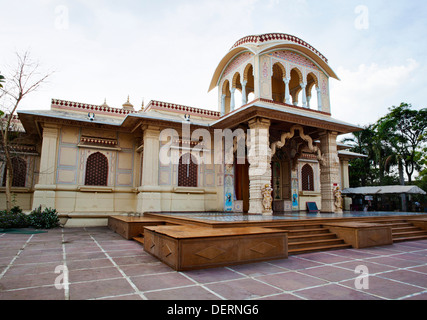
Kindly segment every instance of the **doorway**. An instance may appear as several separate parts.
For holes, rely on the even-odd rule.
[[[243,212],[248,214],[249,210],[249,165],[248,161],[245,161],[245,164],[239,164],[235,161],[235,192],[236,200],[243,201]]]
[[[272,175],[273,201],[273,210],[276,212],[282,212],[292,210],[289,206],[291,201],[291,176],[290,172],[291,164],[288,160],[284,160],[279,158],[274,158],[271,163]]]

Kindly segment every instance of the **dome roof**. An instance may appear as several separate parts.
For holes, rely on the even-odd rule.
[[[308,49],[314,53],[322,59],[326,64],[328,61],[325,56],[324,56],[317,50],[309,44],[299,38],[292,35],[281,33],[266,33],[268,34],[257,35],[253,35],[247,36],[237,41],[232,47],[230,51],[237,47],[248,44],[261,45],[265,44],[269,42],[276,42],[280,41],[281,42],[285,41],[290,43],[294,43],[302,46]]]
[[[250,35],[242,38],[235,43],[220,62],[215,71],[210,84],[208,92],[217,86],[222,73],[229,63],[235,59],[239,55],[244,52],[250,52],[257,55],[260,55],[269,51],[277,49],[290,49],[302,53],[320,67],[328,76],[339,80],[337,75],[328,64],[328,59],[316,49],[312,46],[299,38],[292,35],[281,33],[265,33],[267,34],[255,35]]]

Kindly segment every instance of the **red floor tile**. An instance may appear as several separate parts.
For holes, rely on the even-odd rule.
[[[115,280],[110,280],[94,281],[78,283],[71,283],[69,287],[70,300],[83,300],[114,296],[119,295],[129,294],[133,294],[136,292],[129,283],[124,279],[113,279]]]
[[[178,273],[169,273],[165,274],[144,276],[140,276],[130,277],[131,280],[136,286],[140,291],[149,291],[163,289],[168,289],[178,287],[189,286],[194,285],[194,282],[190,280],[186,277]]]

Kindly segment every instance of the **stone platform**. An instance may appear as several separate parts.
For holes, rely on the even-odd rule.
[[[332,215],[328,217],[322,216],[304,219],[227,214],[222,213],[200,214],[183,213],[179,214],[163,214],[153,213],[138,217],[114,216],[109,218],[108,227],[126,239],[134,239],[143,244],[146,251],[176,270],[192,270],[286,258],[290,255],[300,254],[311,252],[352,248],[358,249],[390,245],[396,242],[427,239],[427,216],[423,215],[336,217]]]

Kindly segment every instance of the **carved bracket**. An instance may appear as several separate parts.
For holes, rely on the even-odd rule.
[[[321,165],[324,165],[324,158],[319,148],[313,144],[313,140],[310,136],[305,134],[304,132],[304,128],[302,126],[298,125],[294,125],[290,130],[290,132],[284,133],[282,135],[280,140],[271,144],[271,156],[273,157],[278,149],[279,149],[285,146],[287,140],[288,140],[292,139],[295,135],[295,131],[298,131],[301,138],[306,142],[308,147],[311,152],[317,154],[317,159]],[[297,152],[298,155],[301,152]]]

